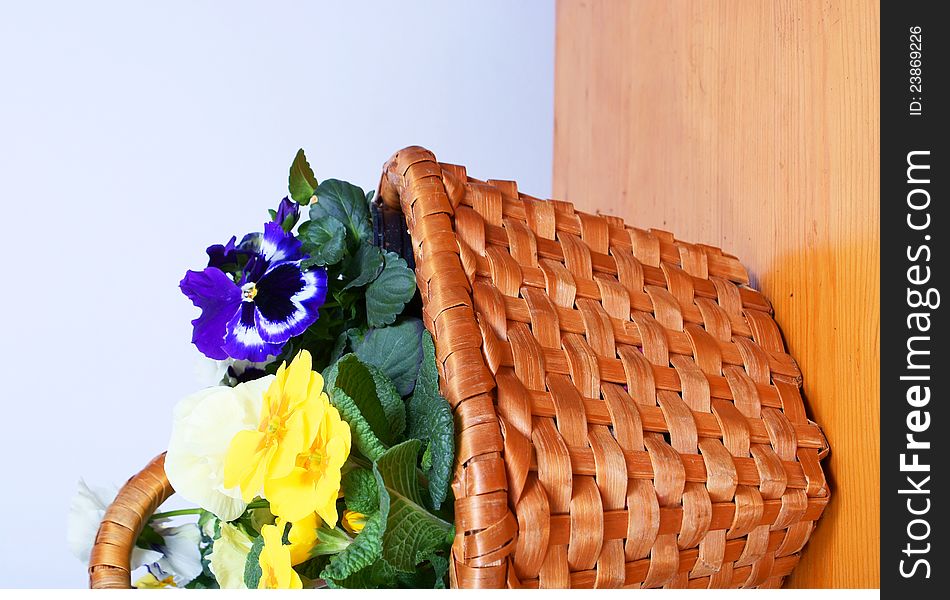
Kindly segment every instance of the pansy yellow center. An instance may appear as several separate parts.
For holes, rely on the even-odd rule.
[[[241,289],[243,301],[253,301],[256,296],[258,292],[256,286],[252,281],[243,285]]]

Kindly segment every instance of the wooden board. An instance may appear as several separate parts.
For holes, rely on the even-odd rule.
[[[788,1],[689,1],[559,0],[557,6],[554,197],[573,201],[579,208],[617,215],[639,226],[662,228],[687,241],[709,243],[738,256],[748,268],[754,284],[770,298],[790,350],[804,372],[804,390],[812,418],[823,427],[833,449],[826,466],[832,480],[832,501],[788,584],[793,587],[879,587],[879,77],[878,4],[870,0]]]

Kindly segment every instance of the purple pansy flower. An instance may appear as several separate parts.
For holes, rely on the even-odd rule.
[[[209,251],[209,266],[202,271],[188,271],[180,284],[181,291],[203,312],[193,322],[193,343],[209,358],[220,360],[230,358],[259,362],[279,354],[286,341],[304,331],[319,317],[319,309],[325,301],[327,289],[327,276],[324,268],[303,270],[300,263],[307,257],[302,254],[300,242],[274,222],[265,224],[263,236],[251,238],[246,250],[234,250],[234,238],[226,245],[220,247],[221,257],[227,256],[228,250],[247,252],[248,258],[238,283],[214,264],[217,254]]]

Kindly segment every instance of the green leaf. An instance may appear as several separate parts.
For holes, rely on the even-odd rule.
[[[403,310],[405,306],[412,298],[415,293],[416,287],[415,275],[404,260],[394,253],[386,251],[385,256],[385,264],[381,273],[368,287],[366,291],[366,308],[368,324],[373,327],[391,324]]]
[[[379,503],[379,493],[375,477],[371,470],[363,468],[354,468],[345,473],[342,478],[342,488],[347,509],[366,514],[370,514],[377,510]]]
[[[330,394],[330,401],[339,411],[342,417],[350,426],[354,444],[362,455],[373,461],[385,451],[386,447],[374,433],[372,428],[363,416],[355,402],[345,392],[338,388],[334,388]]]
[[[290,168],[289,174],[288,185],[290,194],[294,201],[304,205],[308,204],[315,190],[319,185],[307,160],[303,149],[299,149]]]
[[[429,561],[433,568],[435,577],[434,588],[437,589],[447,589],[447,578],[449,562],[447,558],[438,554],[433,554],[429,557]]]
[[[264,540],[262,536],[258,536],[253,543],[250,551],[246,559],[244,575],[244,582],[247,588],[252,589],[257,589],[262,574],[262,570],[259,563],[260,554],[264,546]]]
[[[348,247],[354,252],[360,242],[367,241],[372,238],[372,222],[364,194],[361,188],[347,182],[333,179],[329,179],[321,183],[316,189],[317,202],[310,205],[310,220],[315,221],[323,221],[329,219],[337,221],[346,227],[348,234]]]
[[[421,338],[424,327],[419,319],[405,318],[388,327],[376,328],[368,330],[362,340],[354,340],[351,336],[351,344],[356,354],[364,363],[376,366],[392,381],[401,396],[407,396],[413,391],[422,358],[422,345]]]
[[[136,547],[146,549],[150,549],[155,545],[164,546],[165,542],[162,536],[156,532],[154,528],[148,523],[146,523],[143,528],[135,543]]]
[[[351,544],[344,550],[331,558],[321,575],[325,579],[344,580],[362,569],[371,565],[381,558],[383,549],[383,533],[386,525],[388,514],[388,505],[385,513],[381,510],[371,515],[367,520],[363,529]]]
[[[344,256],[346,249],[346,231],[343,225],[334,219],[325,219],[318,221],[312,220],[302,223],[298,231],[298,237],[301,241],[303,251],[310,257],[302,263],[302,267],[332,265],[340,261]]]
[[[423,459],[423,466],[429,481],[429,490],[434,508],[438,509],[447,496],[454,458],[454,424],[450,406],[440,394],[438,384],[439,380],[435,359],[435,351],[431,334],[425,330],[422,335],[423,357],[413,393],[407,404],[408,437],[418,439],[428,443],[426,450],[429,460]]]
[[[305,586],[306,588],[306,581],[304,578],[311,580],[322,578],[320,574],[328,562],[328,556],[316,556],[296,566],[295,569],[304,581]]]
[[[380,507],[387,506],[388,516],[383,539],[383,558],[397,570],[409,573],[430,554],[448,543],[448,535],[453,526],[432,514],[424,506],[416,464],[421,443],[417,440],[408,440],[388,450],[380,456],[373,465],[380,493]]]
[[[219,585],[213,576],[203,573],[184,586],[185,589],[219,589]]]
[[[370,369],[354,354],[346,354],[324,372],[325,385],[326,389],[338,388],[347,394],[355,403],[363,417],[370,426],[375,435],[386,445],[392,445],[394,438],[390,424],[387,420],[387,414],[381,401],[377,383]]]
[[[391,588],[395,586],[397,572],[384,559],[379,559],[374,563],[349,576],[345,580],[338,581],[327,579],[327,583],[330,588],[365,589],[370,588]]]
[[[380,368],[373,365],[366,365],[372,377],[376,387],[376,392],[384,411],[389,428],[391,438],[394,442],[400,438],[405,429],[406,423],[406,405],[398,391],[393,383]]]
[[[384,257],[380,248],[367,243],[359,245],[358,252],[347,261],[344,277],[349,280],[343,289],[349,289],[366,285],[375,279],[380,272],[384,264]]]

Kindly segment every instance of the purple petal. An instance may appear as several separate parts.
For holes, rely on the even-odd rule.
[[[225,245],[217,244],[207,247],[206,251],[209,257],[208,266],[223,269],[227,265],[236,265],[238,261],[238,255],[245,253],[235,247],[236,237],[232,236],[230,240]]]
[[[228,322],[235,316],[241,303],[241,292],[235,283],[224,273],[216,268],[209,267],[201,271],[188,271],[180,284],[180,290],[202,311],[200,316],[191,322],[194,327],[192,341],[201,352],[210,358],[220,360],[226,359],[229,355],[223,348]]]
[[[240,308],[226,326],[227,331],[224,342],[224,349],[228,355],[235,359],[259,362],[266,360],[270,356],[277,356],[281,351],[283,343],[268,343],[262,339],[257,326],[257,320],[258,314],[253,302],[242,302]]]
[[[285,261],[295,261],[301,259],[301,243],[292,235],[284,231],[278,223],[271,222],[265,224],[263,237],[261,241],[260,254],[267,263],[272,264]]]

